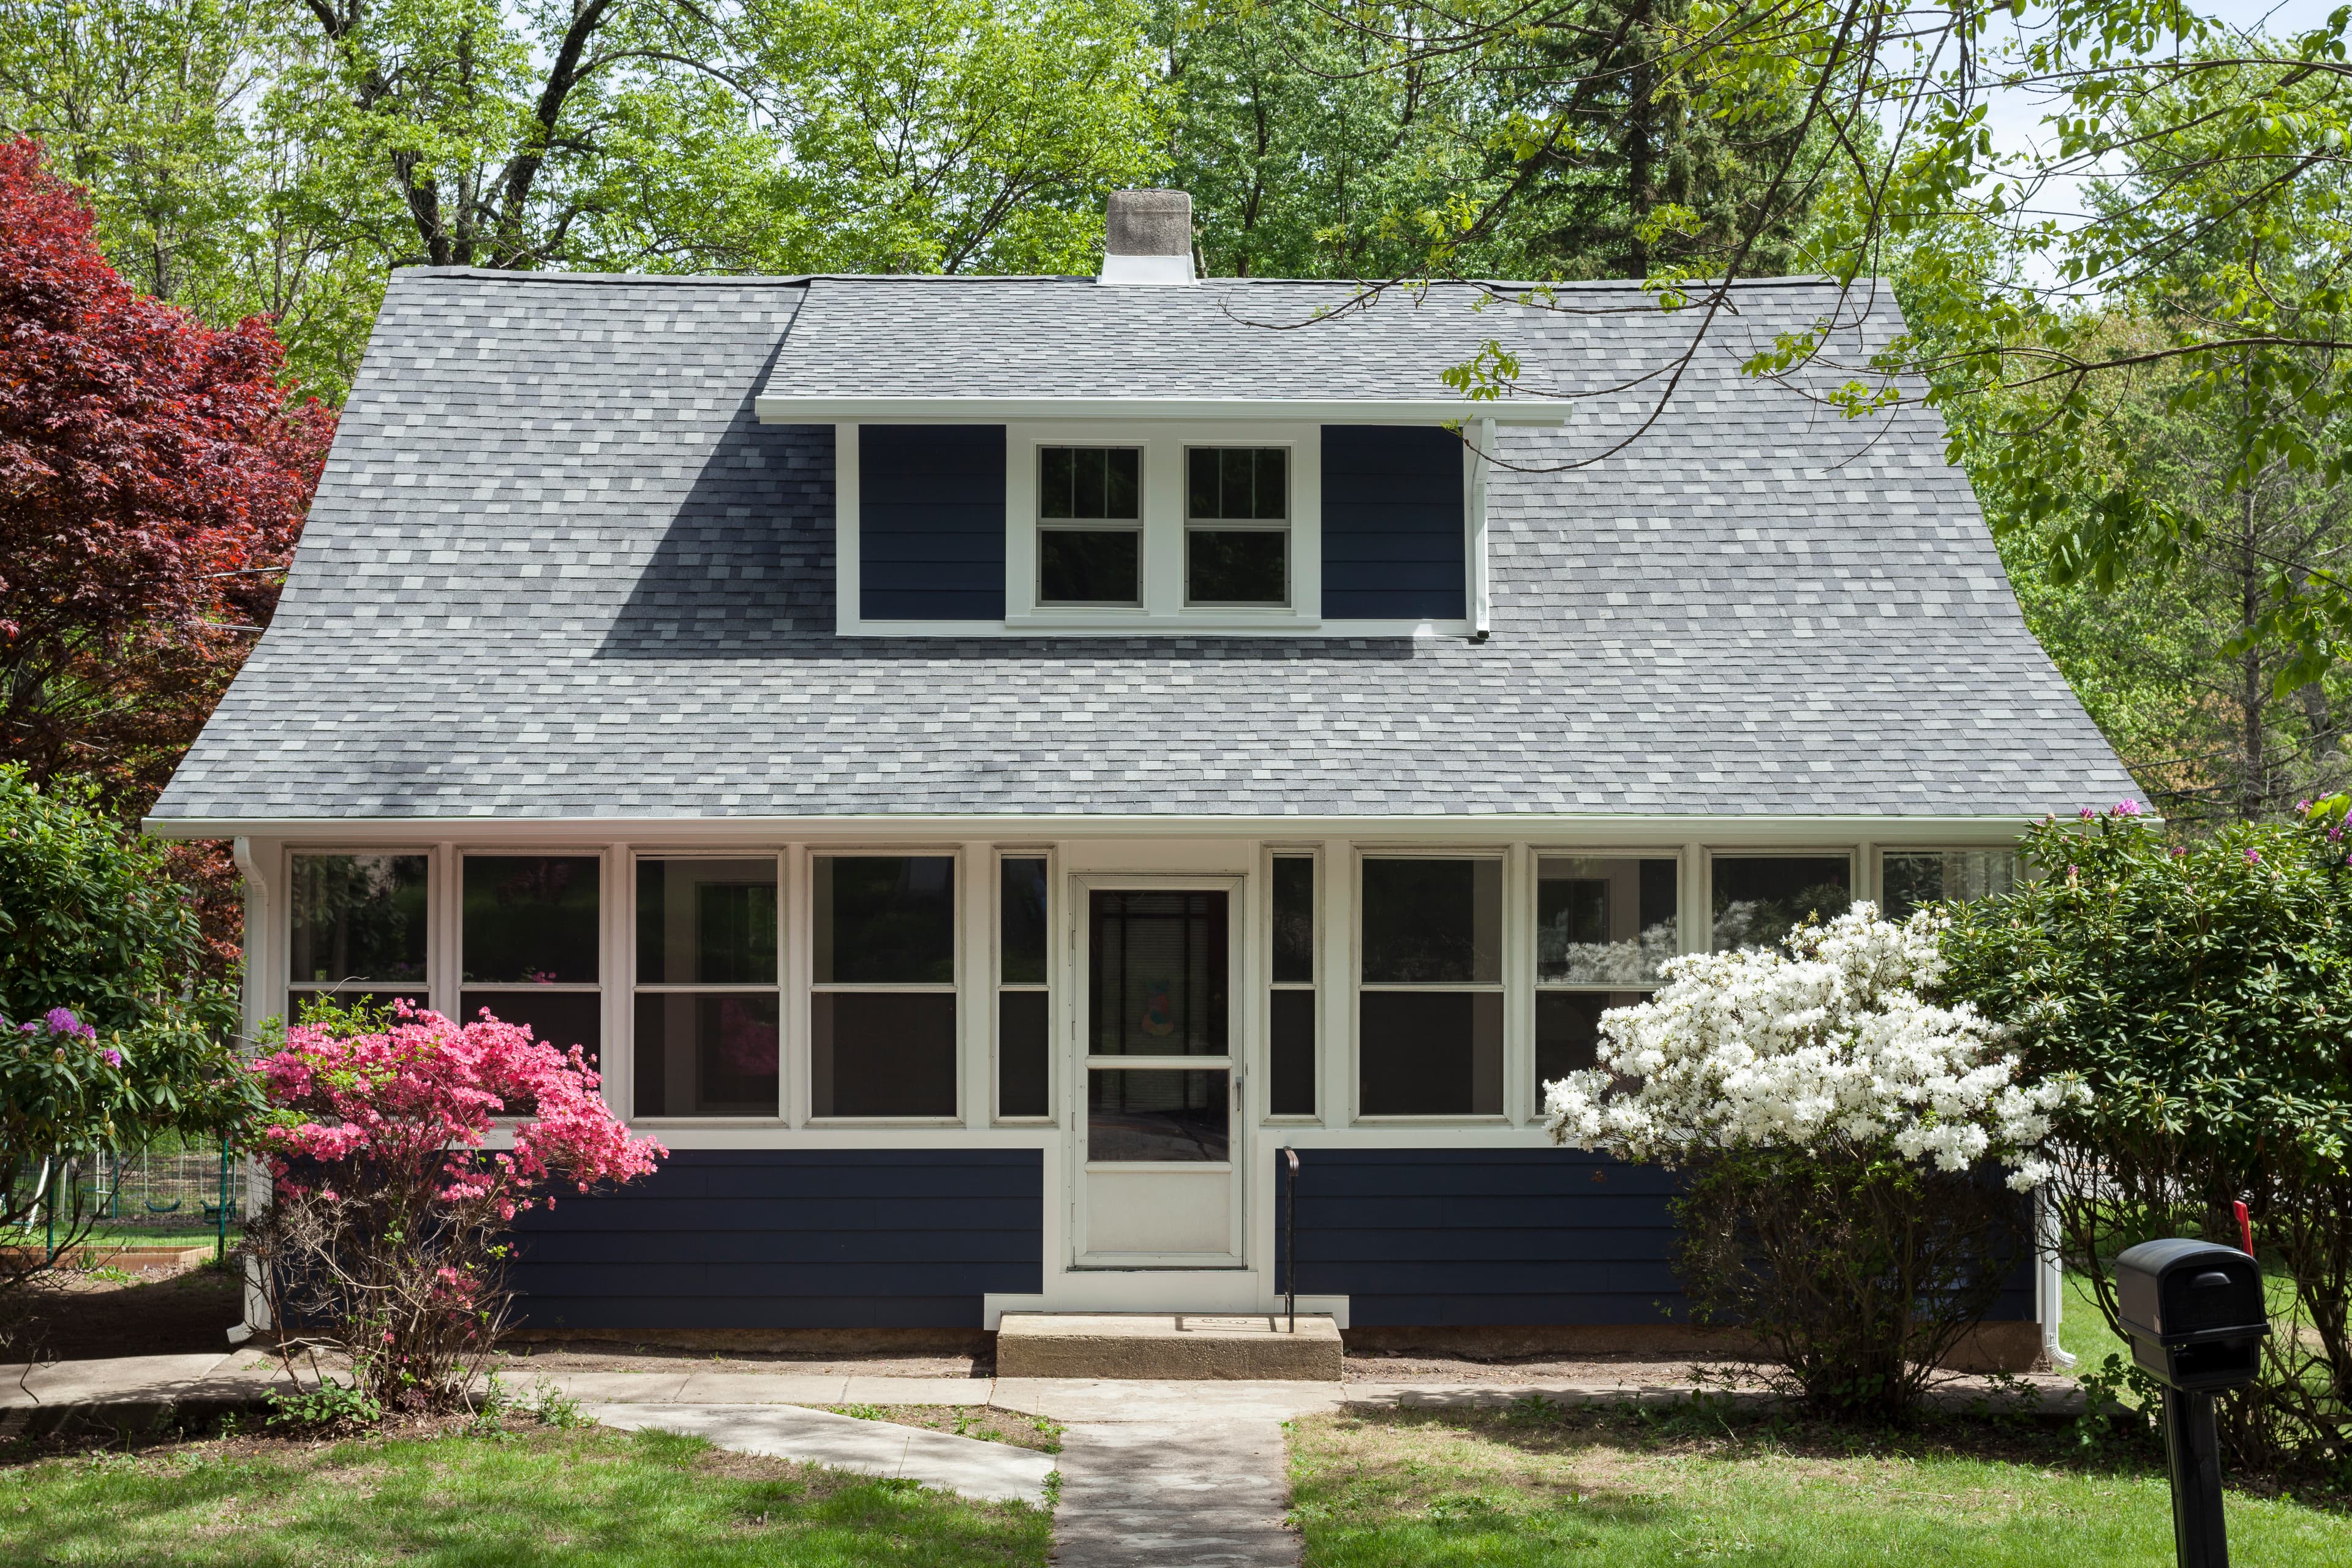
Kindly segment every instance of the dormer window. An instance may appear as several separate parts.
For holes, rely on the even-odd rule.
[[[1188,449],[1185,534],[1186,603],[1188,606],[1281,606],[1289,604],[1289,450],[1285,447],[1194,447]]]
[[[1038,447],[1037,602],[1042,605],[1082,607],[1136,607],[1142,604],[1141,448],[1132,447]]]

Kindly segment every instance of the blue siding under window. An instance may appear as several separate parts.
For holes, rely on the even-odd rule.
[[[1459,619],[1466,614],[1463,446],[1459,436],[1440,427],[1325,426],[1322,430],[1322,615],[1328,618]]]
[[[1003,426],[867,426],[858,432],[860,616],[883,619],[1003,619],[1005,561],[1005,437]]]
[[[1042,1290],[1042,1156],[1036,1150],[683,1151],[673,1153],[652,1177],[616,1192],[587,1197],[560,1194],[555,1209],[524,1215],[514,1272],[520,1327],[582,1329],[742,1329],[828,1327],[980,1328],[982,1293]]]
[[[1516,1325],[1608,1325],[1687,1322],[1686,1302],[1669,1265],[1675,1176],[1655,1167],[1628,1166],[1604,1156],[1571,1151],[1302,1150],[1297,1211],[1299,1292],[1348,1295],[1351,1324],[1360,1326]],[[1995,1321],[2025,1320],[2034,1315],[2030,1258],[1989,1315]],[[1276,1219],[1277,1289],[1285,1243]],[[1278,1154],[1274,1167],[1278,1198],[1284,1175]]]

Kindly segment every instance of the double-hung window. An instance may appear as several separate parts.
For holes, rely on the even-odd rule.
[[[997,1117],[1007,1120],[1045,1119],[1051,1117],[1049,945],[1047,860],[1040,855],[1004,855],[998,860],[999,895],[997,1015]]]
[[[812,1110],[817,1118],[952,1118],[958,1113],[955,859],[948,856],[822,855],[813,861]]]
[[[1289,452],[1282,447],[1191,447],[1187,453],[1185,540],[1185,601],[1188,606],[1282,606],[1290,601]]]
[[[1361,1115],[1496,1116],[1504,1113],[1504,987],[1502,983],[1503,864],[1499,858],[1368,857],[1361,861],[1360,910],[1359,1098]]]
[[[1544,1085],[1596,1062],[1601,1014],[1609,1008],[1631,1005],[1647,998],[1658,982],[1658,965],[1679,950],[1678,858],[1663,856],[1611,858],[1542,857],[1538,860],[1535,1037],[1536,1103],[1541,1105]]]
[[[602,860],[595,855],[519,856],[467,855],[463,861],[461,1021],[471,1021],[487,1006],[501,1021],[530,1026],[535,1038],[562,1049],[581,1045],[593,1058],[601,1049],[602,1003],[599,925]]]
[[[1310,854],[1279,854],[1272,858],[1268,1113],[1275,1116],[1313,1117],[1317,1110],[1316,873],[1318,861]]]
[[[633,1079],[635,1117],[774,1117],[780,1114],[780,994],[778,987],[778,861],[762,858],[647,858],[636,866],[636,958]]]
[[[291,857],[291,922],[287,1020],[298,1022],[306,1005],[331,998],[345,1005],[407,999],[421,1006],[429,1000],[427,921],[428,857],[422,855],[367,854],[297,854]]]
[[[1037,604],[1066,607],[1133,607],[1142,604],[1143,530],[1140,448],[1130,447],[1038,447]]]

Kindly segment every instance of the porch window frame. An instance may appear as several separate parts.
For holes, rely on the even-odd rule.
[[[800,858],[802,872],[793,891],[798,937],[787,945],[796,967],[787,1039],[799,1048],[788,1051],[788,1060],[796,1059],[793,1073],[794,1103],[807,1109],[794,1125],[824,1131],[892,1128],[959,1129],[970,1127],[965,1040],[968,1037],[966,992],[971,973],[965,912],[973,891],[967,879],[971,869],[963,843],[809,844]],[[819,982],[814,976],[816,861],[828,858],[946,858],[951,861],[955,891],[951,902],[953,981],[947,983]],[[950,994],[956,999],[953,1101],[958,1110],[950,1115],[827,1116],[816,1114],[814,1099],[815,998],[822,994]],[[983,988],[993,1003],[993,988]]]
[[[445,885],[451,881],[444,844],[335,841],[286,842],[278,847],[276,886],[284,889],[268,947],[281,982],[271,990],[262,990],[264,1016],[281,1013],[286,1025],[295,1024],[294,995],[331,996],[384,991],[385,984],[352,979],[327,983],[296,980],[292,971],[296,859],[304,858],[363,857],[424,858],[426,862],[425,884],[425,980],[414,992],[427,1008],[454,1018],[457,1005],[454,966],[444,952],[455,942],[449,930],[452,915],[442,908]]]
[[[1359,842],[1352,847],[1347,1037],[1349,1047],[1349,1126],[1388,1127],[1513,1127],[1514,1079],[1532,1072],[1519,1038],[1528,1031],[1518,1026],[1514,958],[1522,943],[1532,943],[1532,934],[1517,935],[1512,930],[1520,899],[1513,897],[1514,864],[1524,858],[1521,845],[1503,843],[1472,845],[1384,844]],[[1502,1110],[1493,1112],[1417,1114],[1366,1113],[1362,1109],[1362,997],[1369,993],[1495,994],[1503,999]],[[1497,866],[1500,887],[1498,979],[1493,982],[1367,983],[1363,977],[1366,860],[1416,859],[1492,861]]]
[[[622,945],[627,978],[622,1012],[626,1050],[617,1056],[608,1045],[604,1056],[617,1066],[601,1064],[607,1100],[632,1127],[641,1125],[662,1130],[709,1129],[782,1129],[791,1126],[793,1039],[790,1024],[792,984],[791,858],[789,848],[771,843],[742,847],[617,847],[625,857]],[[770,994],[778,997],[778,1103],[775,1116],[637,1116],[635,1100],[636,1054],[635,1000],[640,994]],[[639,974],[636,921],[637,868],[646,860],[753,860],[772,858],[776,866],[777,928],[776,980],[770,985],[646,983]]]
[[[1872,843],[1865,858],[1870,876],[1870,900],[1878,910],[1882,919],[1889,918],[1885,910],[1885,862],[1889,857],[1963,854],[2008,854],[2015,864],[2017,886],[2024,886],[2034,879],[2033,863],[2012,845],[1966,844],[1941,840],[1928,843]]]
[[[1524,1068],[1533,1100],[1530,1118],[1540,1122],[1542,1113],[1541,1084],[1538,1073],[1540,997],[1547,994],[1619,994],[1636,991],[1643,1001],[1651,998],[1666,983],[1660,979],[1642,987],[1582,982],[1546,981],[1540,963],[1542,863],[1546,860],[1670,860],[1675,866],[1677,900],[1675,954],[1688,952],[1689,920],[1681,906],[1682,894],[1689,880],[1690,865],[1683,846],[1584,847],[1531,846],[1529,871],[1521,913],[1526,929],[1523,960],[1531,981],[1528,1058]]]
[[[1017,1128],[1055,1128],[1060,1123],[1064,1074],[1057,1058],[1063,1054],[1062,988],[1054,983],[1066,971],[1066,954],[1062,940],[1060,861],[1057,847],[999,844],[990,847],[991,878],[982,892],[989,908],[987,1054],[989,1125]],[[1046,1113],[1042,1116],[1007,1116],[1001,1109],[1003,1061],[1001,997],[1006,993],[1043,993],[1046,997]],[[1043,859],[1045,863],[1045,980],[1038,983],[1010,983],[1003,981],[1003,863],[1008,859]]]
[[[1326,863],[1323,840],[1298,843],[1265,842],[1259,847],[1260,892],[1255,901],[1265,984],[1253,993],[1250,1026],[1263,1047],[1263,1061],[1255,1075],[1265,1087],[1250,1106],[1260,1125],[1271,1127],[1318,1127],[1324,1125],[1329,1093],[1323,1045],[1327,1030],[1328,987],[1324,983],[1328,936],[1328,905],[1324,881]],[[1314,994],[1310,1047],[1315,1107],[1311,1112],[1276,1113],[1271,1108],[1273,1090],[1273,994],[1278,991],[1304,991]],[[1274,867],[1281,859],[1305,859],[1311,865],[1313,958],[1307,982],[1279,982],[1274,979],[1275,901]]]

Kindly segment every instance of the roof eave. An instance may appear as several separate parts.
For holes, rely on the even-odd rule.
[[[1570,422],[1575,407],[1573,400],[1522,398],[1492,400],[1363,398],[1312,399],[1236,397],[1161,398],[835,395],[762,395],[755,400],[761,424],[791,425],[877,422],[973,424],[1028,420],[1111,421],[1242,421],[1420,426],[1490,419],[1502,426],[1558,426]]]

